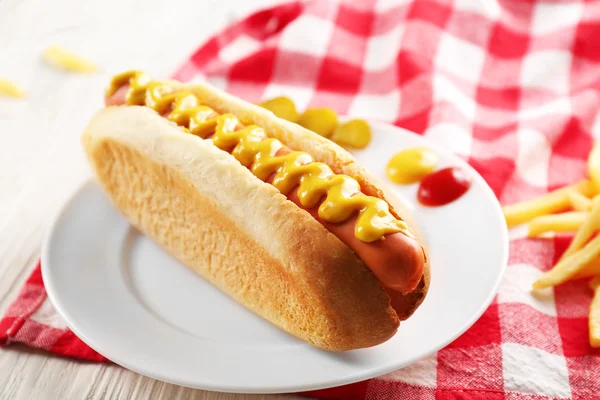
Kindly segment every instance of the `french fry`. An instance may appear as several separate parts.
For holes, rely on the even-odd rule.
[[[574,210],[579,211],[590,211],[592,206],[591,200],[587,197],[576,191],[569,191],[568,194],[569,200]]]
[[[25,92],[18,86],[14,83],[4,78],[0,77],[0,95],[5,95],[10,97],[19,98],[25,97]]]
[[[596,141],[588,157],[587,164],[588,170],[588,174],[595,187],[597,191],[600,191],[600,141]]]
[[[598,235],[581,249],[558,262],[552,269],[538,279],[533,285],[533,289],[542,289],[558,285],[569,280],[582,271],[589,264],[600,256],[600,235]]]
[[[592,200],[592,210],[589,216],[576,232],[575,236],[562,256],[560,260],[564,259],[578,250],[589,240],[600,226],[600,194]]]
[[[600,346],[600,275],[590,281],[590,286],[594,292],[594,296],[591,304],[589,318],[589,330],[590,344],[592,347],[599,348]]]
[[[58,46],[50,46],[45,49],[43,55],[44,60],[49,64],[56,67],[66,70],[81,73],[93,73],[98,70],[97,66],[90,61],[70,51]]]
[[[599,258],[592,261],[588,264],[579,272],[572,277],[573,280],[594,277],[600,275],[600,258]]]
[[[528,227],[528,237],[535,237],[547,232],[576,232],[589,216],[590,212],[565,212],[565,213],[546,215],[534,218],[530,223]]]
[[[595,190],[593,184],[588,180],[583,180],[579,183],[558,189],[540,197],[522,202],[509,205],[504,207],[503,210],[508,227],[527,222],[539,216],[551,214],[568,210],[571,204],[568,195],[569,191],[576,191],[586,196],[591,196]]]

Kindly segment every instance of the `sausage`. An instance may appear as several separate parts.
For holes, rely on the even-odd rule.
[[[340,223],[333,223],[319,219],[318,206],[306,210],[328,230],[334,234],[357,254],[382,283],[391,289],[405,293],[414,289],[421,279],[424,260],[423,250],[417,241],[400,232],[384,235],[385,239],[367,243],[357,239],[353,231],[357,221],[356,215]],[[304,210],[297,195],[297,189],[293,189],[286,197]],[[275,154],[284,155],[291,152],[290,148],[284,147]],[[272,183],[275,173],[266,180],[267,183]],[[361,195],[360,191],[353,195]]]
[[[357,221],[357,214],[340,223],[332,223],[322,220],[318,214],[318,206],[308,209],[302,206],[297,195],[297,187],[288,193],[287,198],[308,212],[328,230],[335,235],[351,249],[355,252],[383,285],[392,290],[406,294],[415,289],[422,277],[425,259],[423,249],[417,240],[400,232],[385,235],[382,239],[372,242],[364,242],[355,237],[354,228]],[[105,98],[105,102],[107,106],[121,105],[125,104],[128,85],[123,85],[113,94]],[[283,155],[293,151],[284,145],[275,155]],[[266,179],[266,183],[272,183],[275,173]],[[162,114],[165,118],[170,112],[169,110]],[[358,196],[361,192],[353,194]]]

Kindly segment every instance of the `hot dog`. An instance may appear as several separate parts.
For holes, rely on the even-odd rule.
[[[107,91],[105,101],[107,108],[93,118],[83,136],[84,147],[98,179],[117,206],[133,224],[152,237],[178,258],[252,310],[304,340],[326,350],[344,350],[371,346],[385,341],[396,332],[400,319],[407,319],[423,300],[429,285],[429,265],[423,244],[396,209],[399,202],[380,189],[380,185],[346,152],[331,142],[294,124],[278,119],[271,113],[205,85],[186,86],[177,82],[159,82],[140,72],[133,71],[116,76]],[[125,185],[126,181],[153,180],[148,185],[156,189],[165,185],[156,169],[172,169],[177,178],[171,177],[166,181],[181,180],[199,193],[180,195],[178,202],[204,196],[217,208],[243,214],[243,203],[232,190],[232,200],[217,202],[221,195],[204,193],[196,175],[209,173],[190,167],[200,163],[216,176],[234,172],[239,175],[235,182],[264,192],[269,211],[261,216],[243,217],[244,221],[260,223],[267,219],[280,226],[288,242],[249,236],[277,257],[280,266],[253,284],[278,287],[272,294],[293,297],[292,305],[271,298],[259,299],[244,293],[252,291],[247,273],[232,272],[233,278],[220,276],[220,272],[194,265],[193,256],[179,254],[175,237],[156,226],[158,213],[145,204],[148,193],[141,189],[145,184]],[[212,262],[207,250],[197,249],[198,258]],[[232,288],[231,279],[245,282],[240,292]],[[290,273],[295,274],[294,284],[280,285]],[[228,238],[228,245],[241,246],[242,239]],[[223,177],[222,190],[229,191],[229,177]],[[187,233],[183,227],[174,223],[168,229]],[[221,243],[211,243],[212,251],[222,252]],[[174,207],[168,218],[179,221]],[[220,156],[226,156],[228,166],[221,165]],[[291,253],[292,248],[302,249],[306,254]],[[148,172],[144,172],[140,164],[147,164]],[[201,162],[196,152],[205,153]],[[294,227],[286,226],[292,220]],[[310,315],[313,322],[304,319]]]
[[[415,238],[407,236],[408,231],[392,233],[385,235],[385,239],[367,243],[357,238],[354,232],[354,228],[357,223],[357,216],[355,215],[339,223],[331,223],[320,218],[317,207],[308,208],[302,205],[297,194],[298,186],[286,193],[287,198],[310,213],[331,232],[340,239],[358,255],[375,275],[386,287],[406,294],[414,290],[423,275],[423,251],[421,246]],[[116,92],[108,96],[105,100],[106,105],[126,105],[126,94],[129,89],[129,84],[124,84],[118,88]],[[288,147],[284,146],[277,150],[274,156],[284,156],[293,152]],[[162,110],[162,115],[166,117],[174,110],[170,107]],[[272,173],[264,181],[271,184],[276,174]],[[218,117],[218,113],[211,113],[205,118],[209,119]],[[352,193],[353,196],[365,195],[359,191]],[[203,137],[207,139],[212,137],[213,131]]]

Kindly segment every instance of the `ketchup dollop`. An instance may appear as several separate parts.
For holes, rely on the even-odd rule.
[[[419,187],[417,196],[420,203],[426,206],[441,206],[452,202],[461,197],[471,186],[471,179],[464,170],[456,167],[449,167],[437,171],[425,177],[421,182]]]

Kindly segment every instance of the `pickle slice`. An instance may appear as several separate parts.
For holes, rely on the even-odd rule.
[[[370,125],[364,119],[355,119],[339,125],[332,135],[330,139],[341,145],[359,149],[365,148],[370,142],[372,137]]]
[[[295,106],[294,102],[290,98],[283,96],[279,96],[261,103],[260,106],[271,111],[278,117],[295,123],[298,119],[298,113]]]
[[[307,129],[327,138],[331,136],[335,130],[338,124],[338,120],[336,112],[329,108],[309,108],[298,119],[297,123]]]

